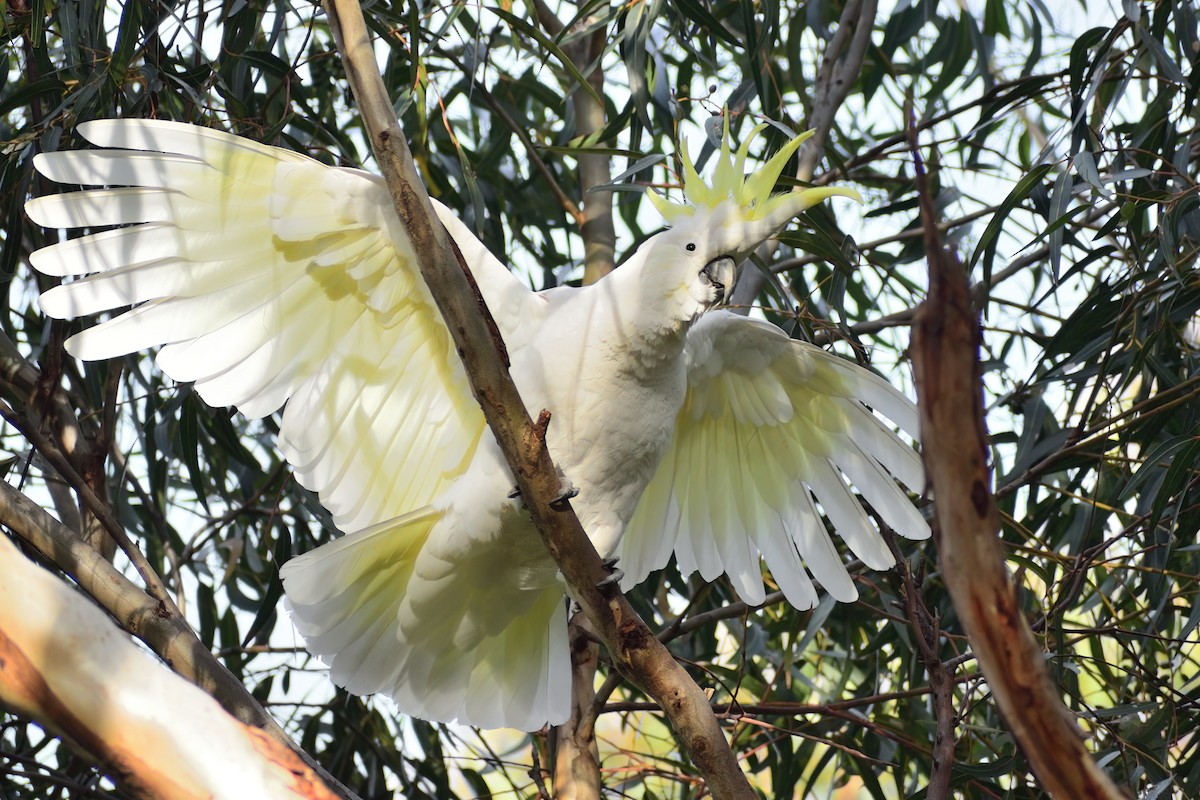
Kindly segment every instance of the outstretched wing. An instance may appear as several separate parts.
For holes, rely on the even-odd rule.
[[[912,403],[884,380],[866,370],[811,345],[791,340],[774,325],[725,312],[712,312],[697,322],[687,337],[688,389],[671,444],[642,498],[622,540],[619,553],[629,586],[667,563],[673,550],[683,575],[698,571],[708,581],[726,573],[744,601],[756,605],[764,600],[759,554],[792,605],[810,608],[818,601],[809,572],[839,601],[852,601],[858,595],[817,509],[817,504],[852,551],[871,568],[886,569],[895,561],[846,479],[890,526],[908,538],[927,538],[930,528],[895,479],[917,492],[924,488],[921,458],[871,411],[880,412],[915,439],[918,415]]]
[[[121,226],[38,250],[29,260],[41,273],[77,279],[46,292],[41,301],[46,314],[64,319],[133,306],[70,340],[67,349],[82,359],[103,359],[159,345],[158,363],[173,380],[195,382],[195,389],[210,405],[233,405],[252,418],[269,414],[285,404],[280,447],[303,485],[317,491],[343,530],[356,530],[427,504],[465,463],[485,428],[447,331],[417,270],[414,252],[381,180],[361,171],[329,167],[302,155],[201,127],[161,121],[105,120],[79,125],[82,136],[106,149],[42,154],[34,162],[40,173],[60,183],[110,187],[36,198],[26,208],[34,222],[53,228]],[[503,333],[514,334],[516,321],[537,317],[542,301],[510,274],[455,217],[438,204],[437,212],[460,247]]]

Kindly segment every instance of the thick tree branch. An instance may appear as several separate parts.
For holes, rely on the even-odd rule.
[[[135,796],[149,798],[317,798],[337,798],[295,752],[259,730],[235,719],[219,707],[214,699],[156,663],[83,596],[23,556],[6,537],[0,540],[0,679],[0,703],[42,723],[97,759],[107,772]]]
[[[929,295],[915,316],[912,352],[919,399],[923,451],[936,509],[935,531],[941,568],[954,605],[999,707],[1036,775],[1053,796],[1075,800],[1116,800],[1123,797],[1105,773],[1091,759],[1077,727],[1046,670],[1043,655],[1017,601],[998,540],[999,516],[990,485],[979,354],[981,330],[963,266],[951,251],[944,249],[938,236],[933,202],[919,158],[913,129],[912,149],[917,161],[917,178],[929,268]]]
[[[534,522],[574,596],[596,626],[614,660],[643,689],[662,704],[688,754],[717,798],[751,798],[755,797],[702,692],[644,624],[614,584],[599,585],[609,574],[568,504],[550,504],[561,492],[560,481],[542,437],[538,434],[511,379],[499,335],[465,265],[442,226],[438,224],[383,85],[360,8],[356,0],[327,0],[325,8],[377,160],[418,259],[419,269],[442,314],[462,360],[474,394],[506,458]]]
[[[321,769],[312,758],[299,749],[239,680],[220,664],[182,617],[165,612],[163,605],[132,583],[96,550],[48,514],[40,506],[6,483],[0,482],[0,522],[72,578],[125,630],[142,640],[176,672],[212,696],[229,713],[241,722],[261,729],[273,739],[291,748],[315,770],[344,798],[354,798],[353,794]]]

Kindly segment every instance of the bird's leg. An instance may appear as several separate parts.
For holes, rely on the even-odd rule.
[[[603,566],[611,572],[596,585],[600,588],[610,584],[617,584],[624,578],[624,572],[616,566],[619,562],[619,557],[611,557],[603,560]]]
[[[558,511],[565,510],[567,503],[573,498],[579,495],[579,490],[566,476],[561,469],[557,469],[559,481],[559,492],[549,503],[551,508]],[[523,503],[521,489],[515,485],[506,496],[510,499],[515,499]]]
[[[552,509],[560,511],[565,510],[569,501],[573,498],[579,495],[580,491],[565,475],[561,470],[557,470],[560,483],[558,495],[549,502]]]

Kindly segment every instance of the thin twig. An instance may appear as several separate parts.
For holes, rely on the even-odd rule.
[[[182,618],[182,614],[156,572],[137,546],[131,541],[108,505],[97,496],[58,448],[34,426],[5,403],[0,402],[0,416],[20,432],[41,455],[80,496],[85,506],[103,526],[108,535],[114,540],[130,560],[146,585],[146,591],[163,605],[163,613]]]

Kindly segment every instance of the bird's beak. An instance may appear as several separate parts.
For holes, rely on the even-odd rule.
[[[717,297],[715,305],[725,302],[732,293],[736,275],[736,263],[731,256],[725,255],[712,260],[703,268],[702,272],[717,290]]]

